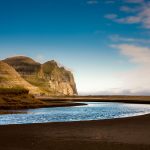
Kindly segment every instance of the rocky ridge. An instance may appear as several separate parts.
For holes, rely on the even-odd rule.
[[[0,88],[24,88],[28,90],[30,90],[28,91],[32,94],[40,93],[42,91],[39,88],[33,85],[32,85],[22,78],[18,72],[16,72],[16,70],[12,67],[5,63],[1,61],[0,62]]]
[[[15,69],[15,70],[12,71],[16,71],[20,77],[22,77],[26,82],[27,83],[33,87],[37,88],[37,92],[35,93],[42,95],[53,95],[57,96],[66,95],[76,95],[77,93],[76,86],[73,75],[72,73],[64,68],[59,66],[56,61],[52,60],[47,62],[43,64],[41,64],[28,57],[22,56],[18,56],[14,57],[8,58],[4,60],[3,61]]]

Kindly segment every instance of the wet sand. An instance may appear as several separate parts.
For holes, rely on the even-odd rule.
[[[0,126],[0,150],[150,150],[150,115],[146,115],[142,116],[120,119],[107,120],[95,121],[71,122],[61,123],[54,123],[38,124],[18,125],[14,125]]]

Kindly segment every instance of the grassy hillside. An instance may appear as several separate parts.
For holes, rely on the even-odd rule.
[[[43,92],[39,89],[39,88],[32,85],[23,79],[14,68],[5,63],[1,61],[0,62],[0,88],[16,88],[21,87],[19,88],[24,88],[30,91],[31,94],[35,94]]]

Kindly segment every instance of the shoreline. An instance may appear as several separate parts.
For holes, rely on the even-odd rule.
[[[119,118],[99,120],[80,121],[64,122],[37,123],[33,124],[27,124],[5,125],[0,125],[0,149],[5,150],[38,150],[36,149],[43,150],[75,150],[79,149],[84,150],[100,150],[98,149],[107,150],[150,150],[150,114],[146,114],[144,115],[135,116],[129,117]],[[66,100],[58,99],[60,100],[48,99],[44,99],[52,104],[57,103],[58,107],[63,107],[62,105],[67,103],[76,104],[73,102],[79,102],[77,101]],[[84,102],[84,100],[81,101]],[[94,100],[91,101],[94,102]],[[101,100],[98,101],[101,102]],[[131,101],[128,102],[131,103]]]
[[[27,124],[5,125],[0,125],[0,149],[5,150],[38,150],[36,149],[43,150],[75,150],[79,149],[84,150],[101,150],[99,149],[106,150],[150,150],[150,114],[146,114],[144,115],[135,116],[129,117],[119,118],[99,120],[80,121],[64,122],[37,123],[33,124]],[[87,102],[106,102],[101,99],[95,100],[91,99],[87,101],[87,98],[78,100],[74,100],[68,99],[69,100],[56,99],[58,100],[44,98],[44,101],[48,101],[51,105],[51,107],[57,107],[53,104],[55,104],[59,107],[64,107],[67,103],[68,107],[70,106],[74,106],[75,102],[83,102],[83,103],[75,103],[82,106],[85,100]],[[128,103],[133,103],[132,100],[117,100],[115,102]],[[107,102],[113,102],[115,100],[107,100]],[[139,103],[139,100],[134,101],[134,102]]]
[[[132,117],[102,120],[92,121],[63,122],[51,123],[28,124],[16,125],[0,125],[0,149],[7,150],[21,150],[19,149],[28,150],[35,150],[39,149],[46,150],[52,149],[53,150],[74,150],[78,149],[87,150],[96,150],[100,149],[105,150],[150,150],[150,113],[145,115],[138,116]]]

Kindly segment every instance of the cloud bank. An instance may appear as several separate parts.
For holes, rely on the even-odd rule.
[[[127,4],[123,6],[120,6],[119,11],[120,9],[120,11],[125,13],[124,17],[118,15],[120,14],[106,14],[104,17],[118,23],[125,24],[141,24],[142,27],[146,29],[150,29],[150,2],[147,2],[143,0],[127,0],[124,2],[128,3],[132,3],[133,4],[134,2],[135,6],[132,6],[132,7]]]
[[[150,48],[146,47],[141,47],[133,45],[125,44],[122,44],[118,45],[113,45],[113,47],[118,49],[121,55],[128,57],[129,61],[136,64],[136,66],[135,68],[130,70],[126,72],[120,72],[118,76],[120,77],[123,82],[123,86],[122,89],[124,89],[125,93],[131,94],[133,95],[138,93],[141,94],[150,94]],[[120,91],[123,95],[123,90],[120,89]],[[128,89],[125,88],[128,87]],[[119,89],[118,92],[119,94]]]
[[[127,37],[120,36],[119,34],[113,34],[115,35],[111,35],[108,37],[111,41],[116,42],[120,42],[133,43],[147,44],[150,44],[150,40],[148,39],[137,38]]]
[[[87,3],[87,4],[92,5],[100,3],[96,0],[88,0]]]

